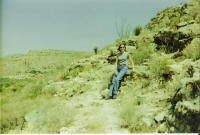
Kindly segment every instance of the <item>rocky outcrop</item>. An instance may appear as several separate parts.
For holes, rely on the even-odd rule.
[[[198,8],[199,10],[198,4],[199,4],[197,0],[192,1],[194,2],[189,2],[181,5],[168,8],[165,9],[159,12],[155,17],[151,19],[150,23],[147,24],[144,29],[150,31],[155,34],[154,35],[153,37],[154,39],[153,43],[157,44],[156,48],[158,49],[162,49],[167,53],[172,53],[177,51],[181,51],[188,45],[189,45],[194,38],[198,38],[200,37],[199,32],[199,25]]]
[[[157,13],[157,15],[151,19],[150,23],[149,23],[144,27],[152,31],[156,31],[164,27],[169,27],[175,29],[176,29],[176,25],[177,27],[178,28],[185,25],[186,24],[178,24],[181,22],[187,22],[187,23],[191,21],[191,20],[195,20],[195,23],[199,23],[198,15],[199,13],[199,6],[198,0],[194,0],[194,1],[183,4],[179,6],[175,6],[173,7],[167,8]]]
[[[157,45],[157,49],[164,49],[166,53],[170,53],[178,51],[182,51],[185,47],[186,45],[190,44],[193,39],[199,36],[199,24],[188,24],[190,25],[186,25],[177,30],[170,29],[170,27],[159,30],[157,34],[155,34],[154,39],[154,43],[158,44]]]
[[[200,93],[200,66],[199,68],[200,61],[193,62],[189,60],[186,60],[179,64],[179,66],[175,68],[175,67],[171,66],[171,70],[173,67],[174,73],[177,75],[174,75],[174,84],[172,83],[173,88],[171,88],[174,92],[174,93],[170,100],[171,104],[171,106],[167,115],[166,116],[167,124],[172,128],[168,130],[171,132],[200,132],[200,124],[199,126],[200,118],[200,107],[199,109],[200,103],[199,95]]]
[[[120,43],[122,43],[127,46],[137,46],[137,42],[138,43],[136,39],[130,39],[128,40],[124,40]]]

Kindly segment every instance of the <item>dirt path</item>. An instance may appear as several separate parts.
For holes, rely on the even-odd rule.
[[[112,100],[108,100],[102,99],[100,94],[98,90],[97,89],[98,85],[94,85],[92,89],[78,96],[76,96],[71,100],[66,103],[71,104],[77,109],[78,114],[77,114],[73,123],[67,127],[63,127],[60,131],[62,133],[129,133],[127,129],[122,129],[120,126],[121,120],[119,116],[119,112],[117,109],[117,103],[118,99]],[[90,83],[94,83],[98,84],[98,82],[92,82]]]

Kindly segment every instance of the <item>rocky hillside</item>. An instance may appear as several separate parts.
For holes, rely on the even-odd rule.
[[[12,91],[5,93],[2,92],[1,98],[2,102],[1,111],[4,116],[1,119],[1,132],[4,133],[156,133],[167,133],[200,132],[200,97],[200,60],[199,35],[198,0],[194,1],[160,11],[145,27],[138,36],[135,36],[123,41],[118,41],[98,52],[98,54],[90,57],[81,59],[73,62],[61,72],[47,77],[39,78],[35,81],[28,84],[18,91]],[[128,72],[121,85],[116,99],[104,100],[107,95],[111,77],[115,69],[114,62],[118,46],[121,42],[125,43],[134,60],[135,66],[135,73]],[[15,111],[15,116],[8,114],[14,114]],[[13,111],[13,107],[17,110]]]

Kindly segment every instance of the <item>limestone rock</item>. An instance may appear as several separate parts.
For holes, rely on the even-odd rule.
[[[199,24],[191,24],[187,25],[185,27],[181,27],[181,28],[177,30],[182,33],[184,34],[182,35],[188,36],[189,38],[189,36],[193,37],[198,35],[199,33]]]
[[[69,84],[67,82],[61,81],[63,82],[58,82],[50,83],[50,84],[45,86],[42,90],[42,92],[47,93],[61,93],[65,92],[65,91],[68,87]]]
[[[155,116],[154,120],[158,123],[158,122],[162,122],[161,123],[164,121],[164,118],[167,112],[163,111],[165,112],[162,112]]]
[[[103,99],[107,97],[108,95],[109,89],[105,89],[105,90],[100,91],[101,96]]]
[[[53,80],[49,80],[48,83],[49,84],[53,83],[55,81]]]
[[[157,132],[160,133],[167,133],[168,131],[168,129],[166,123],[163,123],[158,127]]]

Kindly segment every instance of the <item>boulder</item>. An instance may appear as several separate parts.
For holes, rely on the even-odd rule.
[[[109,89],[105,89],[105,90],[100,91],[100,94],[103,99],[105,99],[108,95]]]
[[[46,93],[50,93],[54,94],[57,93],[61,93],[65,92],[65,91],[68,87],[69,84],[67,82],[61,81],[63,82],[54,82],[47,85],[42,89],[42,92]]]
[[[158,123],[159,121],[161,123],[165,121],[165,116],[167,112],[163,111],[165,112],[162,112],[155,116],[154,120],[156,120],[154,121]]]
[[[198,35],[199,33],[199,24],[189,24],[184,27],[179,28],[178,31],[187,37],[193,37]]]
[[[157,133],[168,133],[168,128],[166,123],[164,123],[160,124],[160,125],[157,129]]]

